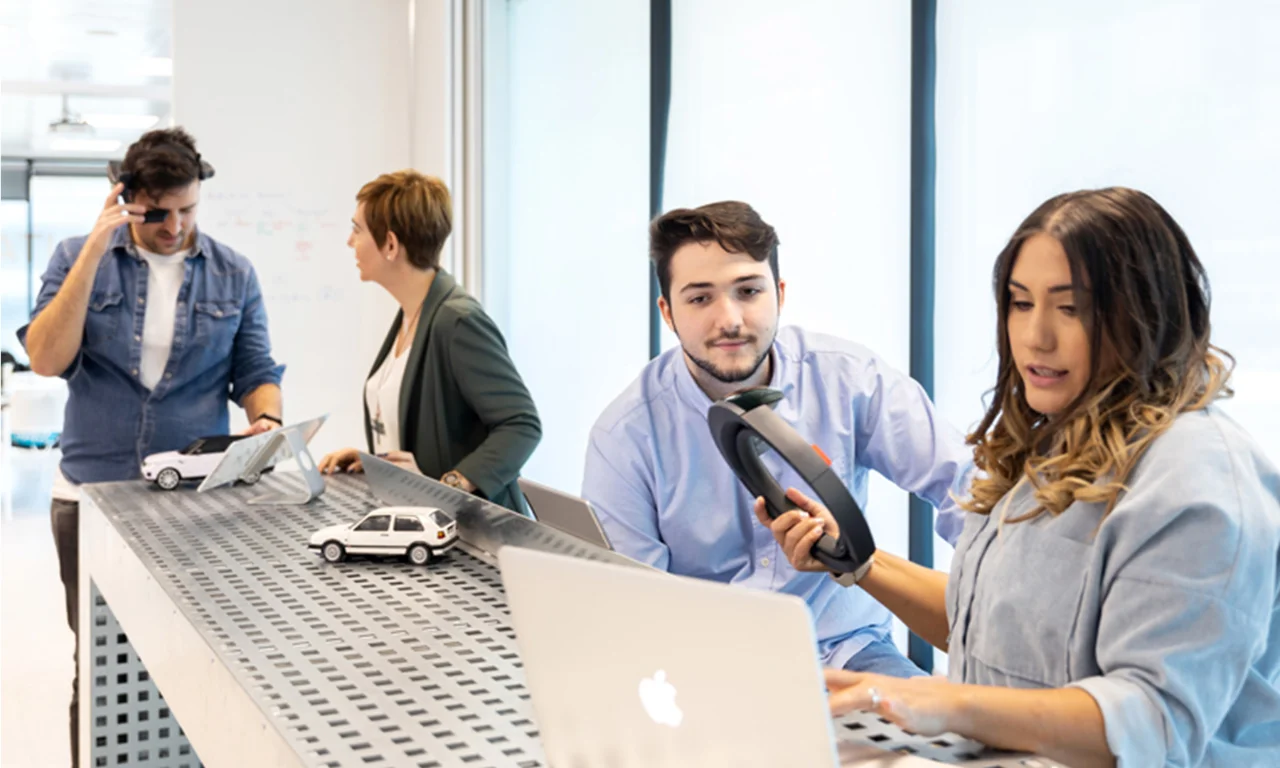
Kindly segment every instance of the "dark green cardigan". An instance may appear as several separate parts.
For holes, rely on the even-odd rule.
[[[541,439],[541,425],[532,398],[513,364],[500,331],[479,304],[442,269],[436,275],[422,306],[401,386],[399,404],[401,448],[414,454],[419,470],[435,480],[455,469],[477,487],[481,496],[524,515],[527,509],[516,481],[520,471]],[[399,311],[369,374],[371,378],[392,350],[405,313]],[[373,439],[366,397],[365,404],[365,435],[372,453]]]

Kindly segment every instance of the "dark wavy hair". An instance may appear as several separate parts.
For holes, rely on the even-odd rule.
[[[134,175],[129,187],[134,190],[144,190],[151,198],[159,200],[166,192],[185,187],[200,179],[201,161],[194,138],[180,127],[148,131],[129,147],[122,164],[122,170]]]
[[[1057,515],[1076,501],[1105,503],[1109,514],[1133,469],[1151,443],[1167,429],[1179,413],[1204,408],[1218,398],[1230,396],[1231,355],[1210,343],[1210,290],[1206,273],[1182,228],[1153,198],[1134,189],[1116,187],[1057,195],[1039,206],[1018,228],[997,259],[992,281],[998,306],[999,373],[986,414],[969,438],[979,472],[962,507],[985,515],[1025,476],[1034,486],[1038,507],[1020,520],[1046,512]],[[1007,326],[1010,309],[1009,279],[1022,245],[1035,234],[1048,234],[1061,244],[1069,260],[1077,301],[1091,337],[1091,377],[1083,392],[1059,414],[1047,415],[1033,411],[1027,403],[1020,374],[1012,356]]]
[[[650,255],[656,271],[662,297],[670,302],[670,264],[675,252],[686,244],[716,242],[729,253],[746,253],[758,262],[768,262],[776,285],[779,280],[779,272],[777,251],[779,240],[774,228],[765,222],[750,205],[735,200],[704,205],[693,209],[674,209],[654,219],[650,225]]]

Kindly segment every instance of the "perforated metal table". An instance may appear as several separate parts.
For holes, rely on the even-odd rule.
[[[540,766],[544,762],[495,560],[498,546],[512,544],[635,566],[631,561],[480,501],[458,504],[456,492],[428,481],[385,480],[374,495],[362,477],[330,477],[325,495],[307,506],[250,506],[263,487],[290,481],[277,472],[253,488],[235,487],[204,494],[160,491],[139,482],[87,486],[81,509],[80,561],[81,587],[81,651],[81,765],[352,767]],[[381,503],[428,503],[456,512],[463,542],[447,559],[425,568],[390,560],[327,564],[305,546],[310,533],[325,525],[353,521]],[[847,718],[840,729],[878,747],[971,766],[1055,766],[1045,759],[985,754],[973,741],[916,738],[872,716]]]

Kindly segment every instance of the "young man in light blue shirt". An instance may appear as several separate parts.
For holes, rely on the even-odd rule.
[[[916,493],[939,509],[936,530],[953,543],[963,520],[948,492],[972,459],[960,433],[938,418],[921,386],[858,344],[777,324],[787,285],[778,276],[776,232],[745,202],[724,202],[666,213],[650,224],[651,253],[662,289],[658,307],[681,343],[648,364],[637,380],[604,411],[590,433],[582,495],[593,504],[614,547],[623,554],[673,573],[797,595],[806,600],[813,615],[824,665],[903,676],[924,674],[892,644],[890,613],[861,590],[845,589],[826,575],[796,572],[789,564],[767,528],[757,524],[752,499],[717,451],[706,423],[712,402],[740,390],[765,386],[785,393],[775,412],[828,455],[837,473],[865,508],[869,469],[874,469],[904,489]],[[772,455],[765,458],[782,484],[808,488]]]

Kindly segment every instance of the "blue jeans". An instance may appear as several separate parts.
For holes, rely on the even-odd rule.
[[[848,671],[875,673],[902,678],[924,676],[928,674],[901,653],[891,639],[873,640],[869,645],[851,657],[844,667]]]

